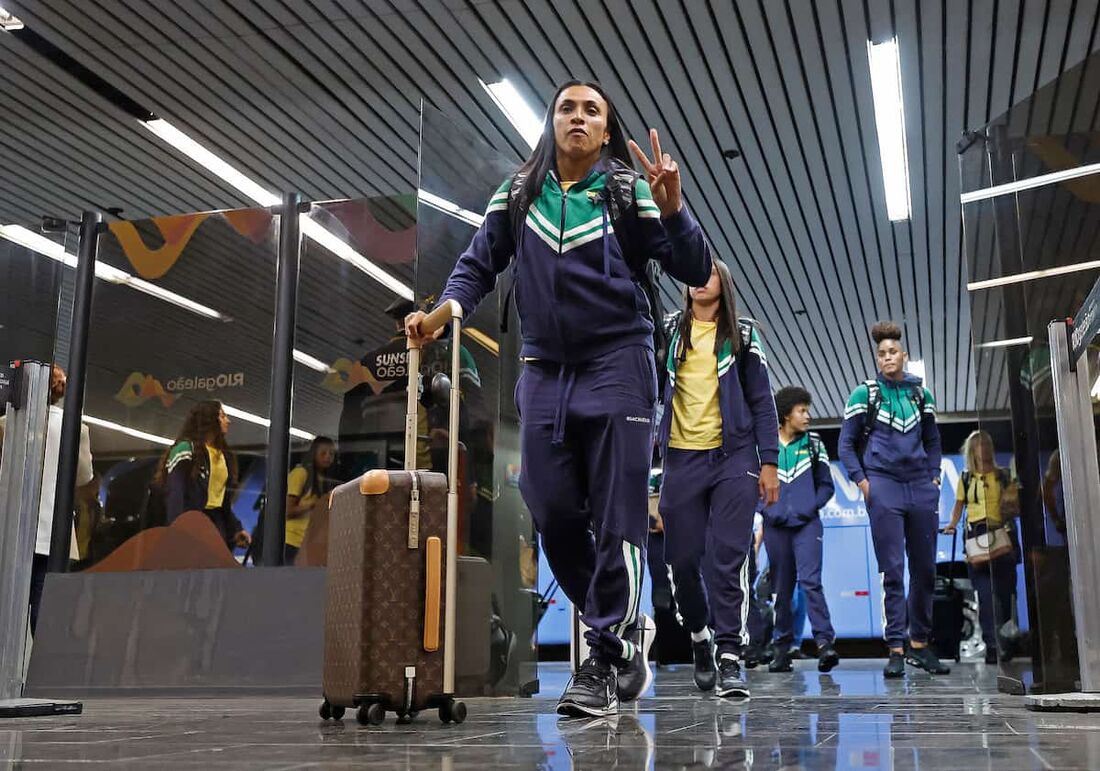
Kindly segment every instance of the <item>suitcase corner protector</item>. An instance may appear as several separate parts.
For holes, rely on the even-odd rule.
[[[364,495],[378,495],[386,493],[389,489],[390,485],[389,473],[385,470],[381,469],[375,469],[367,472],[360,478],[359,487],[360,493]]]

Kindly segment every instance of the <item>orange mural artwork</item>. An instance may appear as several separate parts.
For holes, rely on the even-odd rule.
[[[126,406],[133,408],[141,405],[153,398],[157,398],[166,409],[174,404],[178,397],[167,392],[162,383],[154,377],[138,372],[132,372],[128,377],[114,398]]]

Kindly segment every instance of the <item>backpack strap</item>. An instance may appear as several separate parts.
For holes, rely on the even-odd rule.
[[[526,211],[530,205],[529,201],[523,201],[523,186],[527,176],[526,172],[518,171],[513,176],[509,190],[507,202],[507,210],[508,220],[513,231],[513,240],[518,240],[523,224],[518,221],[521,211]],[[511,281],[501,304],[499,327],[501,333],[507,333],[509,325],[509,312],[516,285],[517,269],[516,258],[513,254],[510,263]],[[518,252],[518,242],[515,247]]]
[[[863,382],[868,391],[868,409],[865,415],[865,421],[860,439],[859,451],[861,455],[866,448],[867,442],[877,423],[877,418],[882,402],[882,392],[881,388],[876,380],[868,380]]]
[[[808,444],[810,453],[811,467],[811,473],[816,481],[817,473],[820,466],[819,452],[822,445],[822,441],[819,435],[814,432],[808,432]]]
[[[752,342],[752,335],[755,328],[755,322],[751,319],[743,317],[738,319],[738,329],[740,340],[740,348],[736,357],[735,362],[742,393],[744,395],[746,388],[746,363]]]

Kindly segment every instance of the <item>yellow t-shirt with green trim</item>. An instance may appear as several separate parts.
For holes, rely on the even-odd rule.
[[[287,491],[288,495],[298,498],[298,504],[312,507],[318,497],[311,492],[303,496],[308,478],[308,470],[303,466],[297,466],[288,474]],[[285,540],[286,544],[295,547],[300,547],[310,520],[309,513],[302,517],[286,519]]]
[[[687,349],[685,360],[676,368],[676,383],[669,446],[676,449],[699,450],[716,449],[722,445],[722,421],[720,409],[717,367],[717,359],[714,351],[717,323],[694,319],[691,328],[691,348]]]
[[[224,502],[228,479],[228,469],[224,453],[216,448],[206,445],[210,471],[208,486],[208,497],[206,505],[206,509],[213,509],[220,508]]]

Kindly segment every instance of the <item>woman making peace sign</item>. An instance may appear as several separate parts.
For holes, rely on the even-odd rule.
[[[525,366],[515,391],[521,424],[521,492],[542,537],[548,562],[570,600],[581,611],[591,655],[576,673],[557,707],[563,715],[608,715],[617,711],[619,700],[637,699],[652,679],[646,657],[650,625],[638,612],[648,526],[647,485],[650,467],[656,386],[651,311],[639,282],[649,259],[657,259],[668,274],[692,286],[708,282],[711,258],[700,227],[682,204],[678,165],[661,148],[656,130],[650,132],[652,159],[633,142],[628,145],[644,168],[644,179],[632,172],[623,127],[610,100],[598,84],[569,81],[552,98],[538,145],[514,177],[504,181],[490,200],[484,221],[456,265],[439,300],[456,300],[468,317],[515,255],[515,286]],[[422,340],[420,312],[405,320],[409,337]]]

